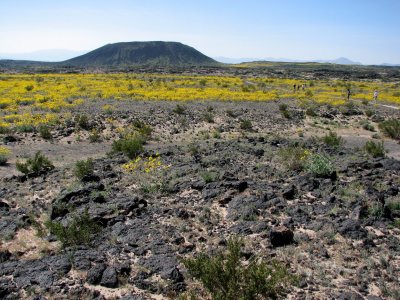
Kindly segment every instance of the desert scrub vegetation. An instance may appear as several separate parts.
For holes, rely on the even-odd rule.
[[[293,79],[250,78],[244,83],[240,76],[200,76],[169,74],[156,75],[151,74],[37,74],[8,74],[7,78],[3,74],[0,79],[0,107],[4,113],[0,117],[0,129],[3,123],[11,128],[23,124],[36,126],[40,123],[47,124],[46,115],[54,115],[56,121],[61,111],[73,108],[93,99],[135,100],[167,100],[180,101],[191,100],[246,101],[270,101],[278,99],[293,99],[293,85],[299,82]],[[353,81],[346,83],[338,81],[333,85],[322,80],[306,82],[307,89],[296,93],[295,98],[303,101],[312,98],[315,103],[324,103],[336,106],[346,104],[344,90],[347,84],[352,85],[352,99],[361,101],[371,97],[375,89],[380,90],[379,100],[400,104],[400,95],[397,91],[398,87],[389,82],[364,82]],[[77,120],[77,127],[84,129],[90,126],[90,122],[85,123],[84,116],[82,120]],[[109,105],[105,105],[102,110],[106,114],[112,114],[113,108]],[[290,117],[289,110],[285,109],[281,113],[286,117]]]
[[[96,143],[101,142],[102,138],[101,134],[100,133],[99,129],[95,128],[93,128],[90,132],[89,136],[88,137],[90,143]]]
[[[383,133],[391,138],[398,140],[400,140],[400,120],[396,119],[391,119],[382,122],[379,124],[379,128]]]
[[[240,122],[240,127],[242,130],[246,130],[248,131],[252,130],[252,122],[250,120],[246,119],[242,119]]]
[[[84,130],[90,130],[91,128],[92,127],[88,117],[86,114],[79,114],[75,116],[75,121],[78,127]]]
[[[86,160],[80,160],[76,162],[73,172],[76,177],[80,180],[84,179],[85,177],[90,176],[94,174],[94,164],[92,159],[90,158]]]
[[[333,164],[331,160],[327,155],[317,153],[313,153],[309,155],[308,154],[304,167],[305,170],[315,176],[320,177],[324,177],[331,176],[335,173],[335,169]]]
[[[136,182],[138,185],[140,191],[146,194],[151,194],[160,193],[162,194],[169,193],[171,189],[167,174],[167,170],[171,167],[164,163],[159,155],[155,154],[148,157],[139,156],[127,163],[121,166],[122,170],[127,174],[135,176]]]
[[[177,104],[175,108],[174,107],[173,112],[179,115],[184,114],[184,113],[186,109],[183,105]]]
[[[300,171],[303,170],[306,161],[311,152],[308,150],[299,145],[290,145],[286,147],[279,150],[278,155],[279,158],[282,165],[288,170]]]
[[[375,127],[370,122],[366,121],[365,121],[361,123],[363,129],[373,132],[375,132]]]
[[[38,150],[33,157],[29,158],[24,162],[17,161],[16,166],[17,170],[26,175],[35,176],[37,176],[41,174],[41,173],[45,173],[55,168],[54,167],[54,166],[50,160],[44,155],[39,151]]]
[[[0,166],[1,166],[6,164],[8,160],[11,155],[11,151],[7,148],[3,146],[0,146]]]
[[[210,183],[216,181],[218,179],[219,175],[217,172],[208,171],[204,171],[200,173],[201,178],[203,179],[205,183]]]
[[[140,134],[136,133],[132,133],[134,134],[128,134],[124,137],[120,139],[113,142],[112,147],[112,152],[121,153],[125,154],[128,158],[133,159],[143,152],[144,148],[144,144],[146,140],[144,136]]]
[[[285,117],[287,119],[291,119],[292,115],[291,113],[288,109],[288,105],[283,103],[279,105],[279,109],[283,117]]]
[[[48,140],[52,139],[52,135],[50,129],[47,125],[42,124],[42,125],[39,126],[38,129],[39,134],[43,139]]]
[[[92,241],[93,235],[97,233],[101,230],[101,226],[91,219],[89,214],[86,209],[81,215],[75,215],[68,225],[64,226],[61,222],[50,220],[46,221],[45,225],[51,234],[54,234],[61,243],[63,247],[75,246],[84,244],[87,245]]]
[[[243,241],[239,238],[235,237],[228,240],[226,251],[220,251],[214,255],[200,254],[194,258],[184,259],[183,263],[188,270],[189,274],[200,281],[214,300],[233,300],[240,299],[245,300],[262,299],[266,298],[271,299],[275,299],[286,294],[291,285],[295,284],[297,279],[294,275],[290,274],[286,266],[276,261],[272,261],[266,262],[254,256],[245,262],[242,256]]]
[[[384,142],[383,141],[377,142],[371,141],[367,141],[365,145],[364,146],[364,150],[370,155],[374,158],[381,157],[385,157],[386,153],[384,146]]]
[[[330,131],[329,133],[322,137],[322,141],[327,145],[331,147],[337,148],[343,145],[344,143],[344,139],[341,137],[337,135],[337,133]]]
[[[202,117],[205,122],[210,123],[214,123],[214,116],[212,112],[213,111],[208,111],[202,114],[204,115]]]

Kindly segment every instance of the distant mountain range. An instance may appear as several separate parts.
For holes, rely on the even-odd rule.
[[[273,62],[286,62],[301,63],[305,62],[338,64],[343,65],[362,65],[361,63],[342,57],[332,60],[300,60],[281,58],[234,58],[220,57],[210,58],[192,47],[176,42],[152,41],[154,42],[127,42],[108,44],[92,51],[85,53],[85,51],[75,51],[59,49],[49,50],[44,50],[21,54],[0,54],[0,66],[44,66],[48,67],[55,66],[98,67],[107,66],[118,67],[141,66],[158,66],[162,67],[171,66],[217,66],[222,63],[235,64],[246,62],[258,62],[262,61]],[[384,63],[380,66],[400,66],[400,65]]]
[[[47,50],[40,50],[31,52],[23,53],[13,53],[15,54],[7,53],[0,53],[0,59],[19,60],[39,61],[54,62],[58,62],[66,60],[83,54],[89,51],[77,51],[62,49],[51,49]]]
[[[218,57],[214,57],[214,59],[220,62],[234,64],[246,62],[264,61],[279,62],[308,62],[329,63],[335,64],[350,65],[361,65],[361,63],[360,62],[356,62],[343,57],[338,58],[333,60],[301,60],[282,58],[270,58],[272,57],[265,58],[259,59],[261,58],[236,58]]]
[[[309,62],[326,63],[346,65],[363,65],[362,63],[350,60],[350,59],[343,57],[331,60],[301,60],[297,59],[279,58],[274,58],[270,57],[264,58],[233,58],[218,56],[220,57],[212,57],[217,61],[224,63],[233,64],[237,64],[245,62],[267,61],[272,62],[287,62],[300,63]],[[377,66],[400,66],[400,64],[386,63],[382,63]]]

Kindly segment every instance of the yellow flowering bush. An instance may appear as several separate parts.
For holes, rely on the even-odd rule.
[[[162,163],[160,156],[157,153],[155,156],[151,156],[147,158],[143,158],[139,156],[135,159],[123,165],[122,164],[123,171],[124,170],[128,173],[133,173],[136,171],[142,172],[149,173],[160,170],[163,170],[168,168],[168,166]]]
[[[5,165],[11,154],[11,151],[7,148],[3,146],[0,146],[0,165]]]
[[[374,90],[379,90],[378,100],[400,104],[400,86],[396,83],[372,81],[313,80],[315,81],[294,79],[272,78],[242,78],[238,76],[217,76],[164,74],[12,74],[0,75],[0,124],[6,121],[6,117],[10,115],[21,116],[21,120],[26,120],[25,116],[38,114],[42,115],[46,112],[59,113],[89,101],[97,102],[101,99],[114,100],[164,100],[177,101],[200,100],[243,101],[266,101],[280,99],[295,99],[304,100],[311,99],[317,103],[328,103],[334,105],[342,105],[346,103],[346,94],[347,86],[351,86],[351,99],[365,102],[372,99]],[[113,107],[107,104],[102,107],[104,112],[111,112]],[[293,89],[294,85],[305,88]]]

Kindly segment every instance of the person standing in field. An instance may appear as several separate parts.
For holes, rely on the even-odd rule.
[[[377,90],[375,90],[373,95],[373,99],[376,103],[378,97],[378,93],[379,94]]]
[[[350,100],[351,92],[350,88],[347,88],[347,100],[349,101]]]

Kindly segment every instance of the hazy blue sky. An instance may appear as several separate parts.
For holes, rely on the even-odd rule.
[[[400,63],[400,0],[242,0],[196,0],[114,0],[110,1],[60,0],[42,0],[38,1],[18,0],[0,0],[0,53],[29,52],[44,49],[90,50],[108,43],[123,41],[135,41],[156,40],[179,41],[192,46],[210,56],[241,57],[268,57],[306,59],[336,58],[342,56],[365,63],[380,63],[385,62]]]

